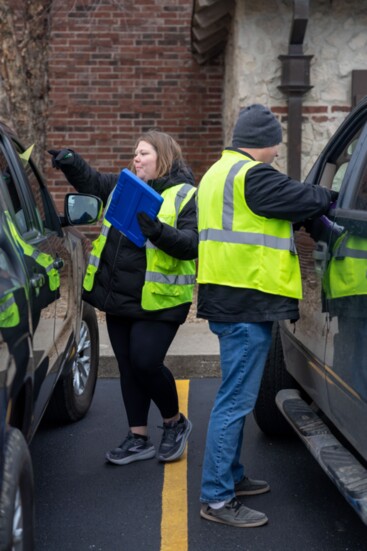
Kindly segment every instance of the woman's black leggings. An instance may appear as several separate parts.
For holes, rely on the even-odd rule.
[[[106,319],[108,332],[112,347],[117,360],[120,373],[120,381],[123,399],[130,427],[146,426],[148,422],[148,416],[151,399],[156,404],[163,418],[170,418],[175,416],[179,410],[177,390],[173,375],[163,363],[167,352],[179,328],[179,324],[172,322],[136,320],[114,316],[106,314]]]

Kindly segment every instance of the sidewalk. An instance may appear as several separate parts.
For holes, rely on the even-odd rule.
[[[179,329],[166,357],[166,364],[170,369],[176,378],[187,378],[216,377],[220,376],[219,347],[217,337],[210,332],[206,321],[198,321],[190,322],[186,321]],[[118,371],[116,361],[112,350],[107,332],[106,324],[99,321],[100,345],[99,377],[109,378],[114,377],[118,377]]]

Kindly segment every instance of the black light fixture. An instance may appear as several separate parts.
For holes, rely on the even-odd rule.
[[[303,55],[303,43],[308,21],[309,13],[309,0],[294,0],[294,10],[289,41],[288,55],[279,55],[278,58],[282,64],[281,85],[277,87],[288,96],[288,141],[287,172],[292,178],[300,180],[301,176],[301,157],[302,135],[302,96],[313,87],[310,83],[310,63],[313,55]]]

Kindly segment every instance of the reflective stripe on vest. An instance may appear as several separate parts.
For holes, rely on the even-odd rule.
[[[94,284],[95,274],[97,273],[100,262],[101,256],[106,243],[111,224],[104,217],[102,224],[100,233],[96,240],[94,240],[92,246],[92,250],[90,254],[85,276],[84,277],[83,286],[85,290],[90,291],[92,290]]]
[[[196,278],[196,264],[194,260],[177,260],[156,247],[148,240],[146,245],[147,265],[144,285],[142,291],[142,309],[153,311],[176,306],[188,302],[192,302],[194,286]],[[166,190],[161,194],[164,199],[158,216],[161,221],[173,227],[177,227],[178,216],[184,207],[195,193],[196,188],[189,184],[179,184]]]
[[[199,246],[198,283],[209,283],[244,288],[250,288],[264,292],[298,299],[302,297],[301,275],[291,222],[278,219],[271,219],[257,215],[248,207],[245,197],[246,174],[248,170],[260,163],[231,150],[227,150],[222,153],[222,158],[209,169],[200,183],[198,190]]]
[[[60,286],[60,275],[58,270],[54,266],[54,257],[35,248],[21,238],[8,212],[6,214],[9,227],[13,237],[22,250],[24,255],[33,258],[37,264],[43,268],[46,272],[50,290],[53,291],[57,290]]]
[[[148,271],[146,273],[145,281],[150,282],[166,284],[171,285],[190,285],[195,283],[195,275],[171,275],[154,272]]]
[[[327,298],[331,299],[357,295],[367,295],[367,239],[351,235],[345,233],[339,238],[335,244],[331,259],[328,265],[323,284],[325,293]]]
[[[19,324],[20,320],[19,310],[14,298],[13,292],[9,292],[3,299],[0,299],[0,328],[11,328],[16,326]]]
[[[257,245],[270,248],[289,251],[297,255],[293,235],[288,238],[281,238],[268,235],[245,232],[233,232],[229,230],[222,230],[208,229],[206,230],[202,230],[199,235],[201,241],[214,241],[231,243]]]

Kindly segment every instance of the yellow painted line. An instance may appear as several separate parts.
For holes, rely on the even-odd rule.
[[[161,540],[161,551],[188,551],[187,484],[187,447],[186,452],[181,459],[175,462],[165,464],[164,471],[164,478],[162,496]],[[176,382],[179,399],[180,410],[186,417],[188,415],[189,380],[177,380]]]

